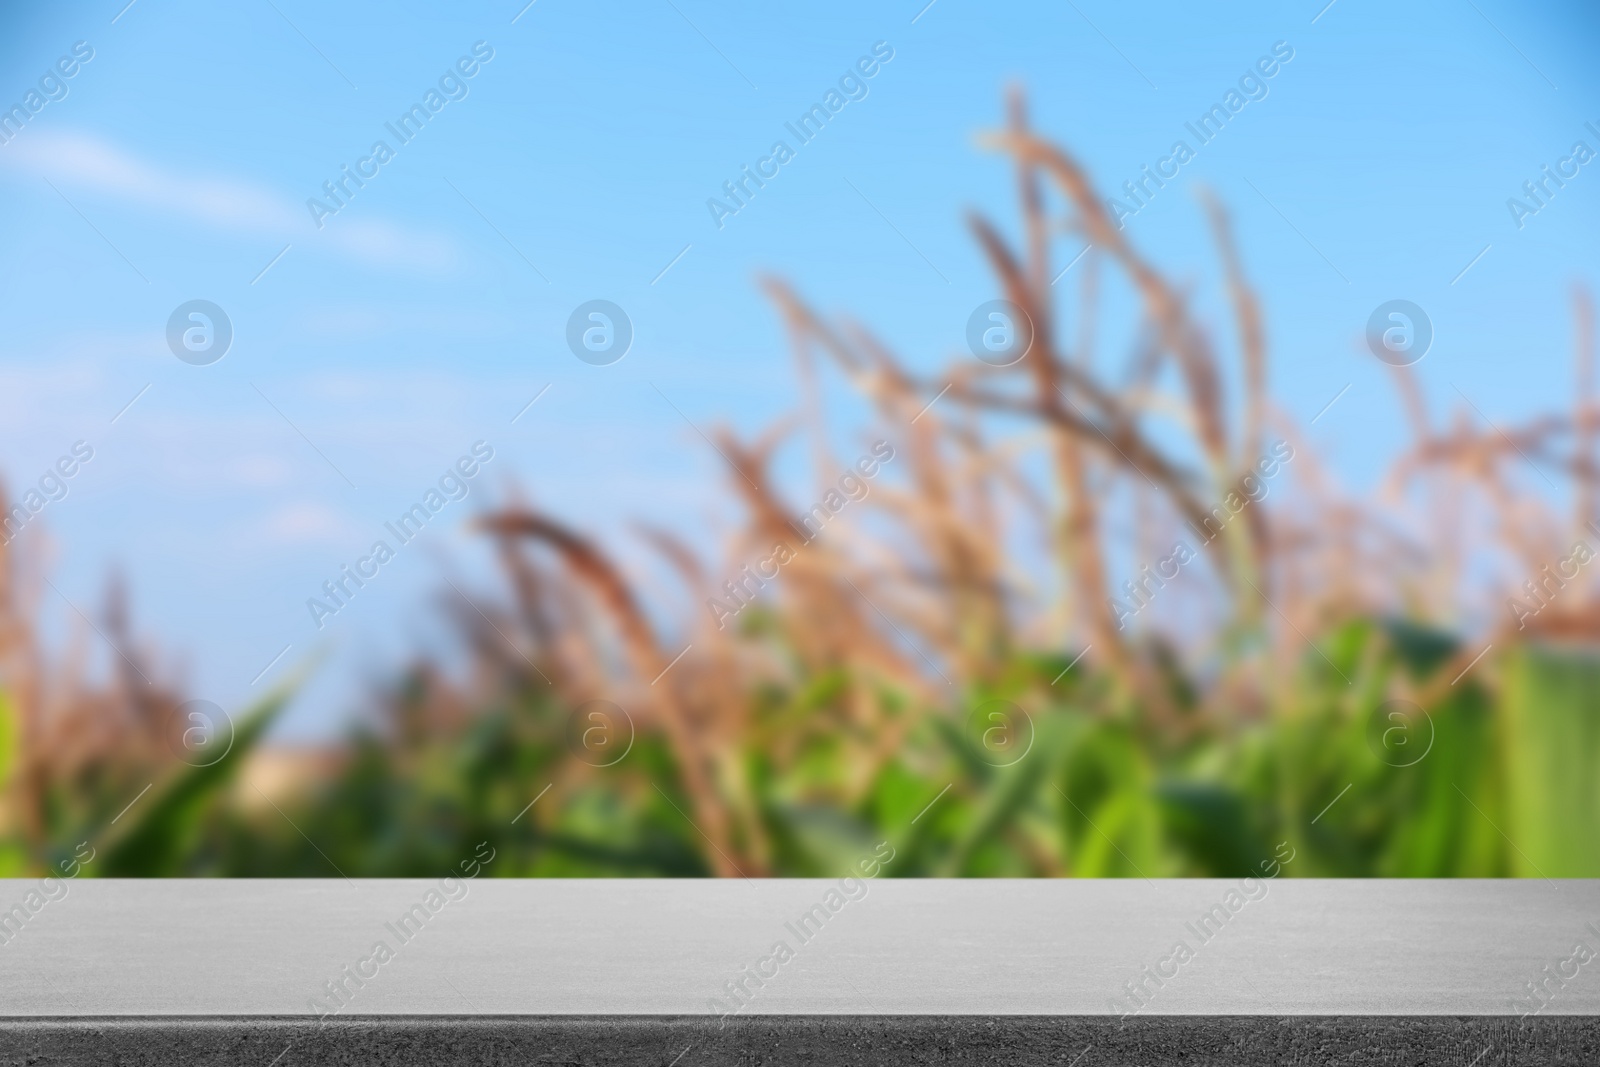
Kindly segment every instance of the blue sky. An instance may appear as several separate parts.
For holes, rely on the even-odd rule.
[[[1389,298],[1414,300],[1434,322],[1434,347],[1417,369],[1437,413],[1470,399],[1490,419],[1513,420],[1564,402],[1570,392],[1570,286],[1599,278],[1600,163],[1589,164],[1519,229],[1505,203],[1581,140],[1600,150],[1594,5],[1515,5],[1504,0],[1198,5],[901,3],[734,6],[709,0],[353,5],[247,0],[226,7],[164,0],[6,7],[0,45],[0,107],[16,103],[81,40],[94,54],[0,152],[6,286],[0,293],[0,473],[20,492],[83,439],[95,452],[17,542],[49,565],[41,605],[57,634],[96,604],[110,568],[126,572],[140,621],[185,666],[191,696],[234,707],[318,647],[334,652],[284,724],[285,737],[327,734],[357,700],[361,680],[439,636],[432,599],[453,566],[469,588],[492,588],[481,550],[461,524],[514,479],[538,502],[621,547],[632,518],[665,521],[716,551],[728,509],[717,459],[684,420],[756,430],[795,406],[795,380],[779,324],[754,283],[759,272],[783,274],[822,309],[858,316],[915,365],[932,368],[959,350],[970,309],[997,294],[961,220],[973,207],[1013,227],[1011,172],[974,142],[1000,119],[1004,86],[1025,84],[1037,125],[1076,154],[1108,191],[1154,161],[1279,41],[1294,53],[1254,99],[1127,226],[1137,244],[1192,289],[1203,316],[1231,341],[1213,252],[1192,190],[1203,182],[1232,209],[1247,270],[1263,292],[1276,396],[1304,425],[1348,384],[1349,390],[1313,431],[1348,485],[1367,485],[1406,437],[1385,371],[1359,345],[1368,314]],[[319,632],[304,603],[479,440],[495,452],[456,503]],[[879,43],[893,52],[852,101],[721,229],[706,204]],[[320,229],[305,205],[480,42],[494,51],[452,100]],[[569,313],[591,298],[623,306],[636,332],[626,359],[601,367],[576,360],[563,341]],[[221,305],[235,330],[226,358],[206,367],[179,362],[164,341],[168,315],[192,298]]]

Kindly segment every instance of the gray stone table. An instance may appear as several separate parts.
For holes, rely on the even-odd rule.
[[[0,881],[0,1064],[247,1064],[251,1065],[520,1063],[640,1065],[984,1062],[1092,1067],[1107,1064],[1600,1064],[1600,883],[1572,881],[913,881],[909,880],[517,881],[514,880]]]

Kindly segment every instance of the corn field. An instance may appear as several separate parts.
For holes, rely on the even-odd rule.
[[[1226,331],[1208,330],[1179,285],[1134,247],[1075,158],[1032,130],[1020,95],[982,144],[1015,166],[1015,224],[973,216],[968,225],[1002,295],[1032,328],[1026,357],[1002,367],[961,355],[937,372],[917,372],[858,322],[819,313],[796,283],[767,277],[762,288],[789,336],[800,404],[796,415],[752,440],[723,429],[711,435],[744,523],[700,538],[646,524],[623,546],[604,545],[577,522],[511,499],[476,520],[499,560],[499,586],[439,595],[468,650],[465,664],[421,658],[399,670],[346,742],[299,764],[292,790],[264,790],[252,768],[272,757],[266,734],[297,683],[236,716],[232,748],[204,768],[177,760],[162,735],[183,688],[133,626],[126,595],[113,585],[104,614],[119,673],[87,682],[82,644],[46,649],[35,628],[42,566],[6,547],[0,579],[0,877],[44,873],[94,850],[82,876],[432,876],[492,841],[497,876],[838,876],[890,841],[884,876],[1243,876],[1289,847],[1288,876],[1563,877],[1600,875],[1600,600],[1589,560],[1597,545],[1593,331],[1587,298],[1575,294],[1571,406],[1520,426],[1488,426],[1469,408],[1434,414],[1412,368],[1393,369],[1412,439],[1371,494],[1348,494],[1269,391],[1270,329],[1220,203],[1203,201],[1233,318]],[[1097,322],[1113,285],[1137,299],[1136,349],[1118,356],[1099,351]],[[647,598],[618,554],[626,550],[673,575],[674,594]],[[777,485],[774,456],[789,445],[807,450],[811,487]],[[848,436],[837,433],[828,402],[846,392],[869,413]],[[1061,290],[1051,282],[1084,243],[1091,249]]]

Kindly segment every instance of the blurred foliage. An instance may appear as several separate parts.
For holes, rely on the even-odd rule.
[[[1034,325],[1027,353],[1003,367],[965,358],[941,376],[921,377],[855,323],[824,320],[781,282],[765,283],[795,345],[812,430],[816,504],[802,511],[771,485],[768,462],[788,423],[752,444],[718,430],[715,443],[749,523],[710,561],[659,529],[640,530],[694,607],[664,625],[597,541],[520,502],[479,519],[499,558],[504,585],[470,599],[454,581],[440,605],[464,652],[445,667],[420,659],[381,689],[345,745],[289,755],[262,745],[295,682],[235,717],[232,747],[207,767],[190,766],[172,733],[179,696],[132,633],[116,586],[97,631],[117,653],[117,676],[100,686],[41,650],[14,541],[0,552],[0,876],[39,875],[80,856],[83,876],[439,876],[491,843],[495,876],[840,876],[888,841],[887,876],[1244,877],[1279,861],[1286,876],[1600,877],[1600,597],[1568,557],[1592,526],[1593,441],[1600,411],[1581,384],[1572,414],[1480,433],[1470,417],[1436,429],[1405,371],[1396,374],[1417,437],[1376,505],[1341,497],[1265,394],[1265,328],[1219,207],[1208,202],[1241,351],[1238,367],[1222,367],[1187,295],[1138,254],[1070,156],[1029,134],[1017,100],[1005,131],[988,139],[1016,163],[1023,209],[1016,243],[980,217],[971,226],[1014,311]],[[1095,376],[1094,313],[1105,269],[1143,311],[1118,380]],[[816,381],[827,367],[873,412],[860,460],[840,462]],[[1561,441],[1573,482],[1569,509],[1513,477],[1525,454],[1550,456]],[[1064,232],[1091,242],[1070,299],[1046,253]],[[1579,382],[1595,379],[1586,303],[1580,301]]]
[[[1255,872],[1286,841],[1295,856],[1282,870],[1289,876],[1474,877],[1593,877],[1600,873],[1600,799],[1592,773],[1600,748],[1593,710],[1600,692],[1600,658],[1535,646],[1509,651],[1501,696],[1466,680],[1407,729],[1407,740],[1384,747],[1378,698],[1389,672],[1430,669],[1416,644],[1383,625],[1353,624],[1336,642],[1347,685],[1314,653],[1291,673],[1284,712],[1225,737],[1195,736],[1177,744],[1153,735],[1134,712],[1107,716],[1097,709],[1105,685],[1086,671],[1048,685],[1072,657],[1046,657],[1029,665],[1032,683],[1053,696],[1032,708],[1033,740],[1027,755],[1004,768],[963,730],[956,705],[921,719],[846,806],[831,802],[835,749],[823,732],[781,747],[764,738],[737,755],[751,819],[761,826],[761,852],[741,841],[746,874],[838,877],[885,839],[897,849],[887,876],[1241,877]],[[576,760],[565,739],[569,713],[536,684],[513,686],[453,729],[414,736],[368,731],[353,739],[333,773],[288,799],[265,801],[241,792],[237,773],[284,700],[281,693],[241,718],[232,752],[211,767],[177,766],[116,822],[114,807],[60,804],[46,846],[31,855],[13,840],[4,852],[5,876],[41,873],[86,839],[99,851],[84,873],[96,876],[436,876],[489,840],[499,853],[491,871],[500,876],[705,876],[718,871],[712,843],[690,819],[669,742],[643,730],[617,765],[594,769]],[[792,730],[795,693],[772,693],[758,728]],[[391,695],[393,713],[426,695],[421,675]]]

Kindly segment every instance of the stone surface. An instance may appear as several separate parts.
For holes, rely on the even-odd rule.
[[[1096,1017],[748,1016],[721,1029],[700,1019],[629,1017],[504,1018],[438,1017],[337,1018],[321,1026],[301,1020],[18,1021],[0,1025],[0,1062],[55,1067],[113,1063],[123,1067],[305,1067],[322,1064],[447,1065],[580,1064],[602,1067],[743,1067],[747,1065],[907,1065],[991,1063],[1008,1067],[1097,1067],[1165,1064],[1272,1067],[1288,1064],[1437,1064],[1452,1067],[1590,1067],[1600,1061],[1600,1027],[1595,1020],[1568,1016],[1518,1021],[1512,1018],[1187,1017],[1153,1016],[1125,1022]]]
[[[345,1014],[688,1015],[705,1013],[712,997],[732,1003],[724,985],[786,943],[794,953],[749,996],[743,1014],[1084,1015],[1133,1010],[1124,988],[1149,966],[1174,976],[1144,981],[1145,1015],[1501,1015],[1545,963],[1569,957],[1578,940],[1600,947],[1600,882],[1271,880],[1204,941],[1199,920],[1240,885],[1224,881],[865,881],[853,901],[831,881],[516,881],[481,879],[461,882],[452,901],[435,882],[378,880],[74,881],[0,946],[0,1016],[306,1015],[345,969],[377,971],[359,988],[347,978]],[[1543,1013],[1600,1015],[1600,959],[1580,968]],[[444,901],[413,934],[397,926],[411,906]],[[0,882],[0,909],[23,898],[36,883]],[[819,931],[798,925],[814,906],[827,916]],[[363,965],[380,941],[393,953],[387,962]],[[1193,958],[1163,963],[1181,941]]]
[[[0,1063],[220,1064],[553,1062],[682,1065],[725,1063],[928,1063],[958,1060],[1078,1064],[1346,1062],[1471,1064],[1600,1062],[1600,959],[1572,963],[1577,944],[1600,948],[1600,883],[1569,881],[890,881],[508,881],[76,881],[13,927],[0,947]],[[0,912],[23,901],[37,883],[0,881]],[[1544,1004],[1528,1000],[1527,983],[1559,973]],[[726,984],[755,970],[768,974],[737,999]],[[342,1005],[327,989],[343,979]]]

